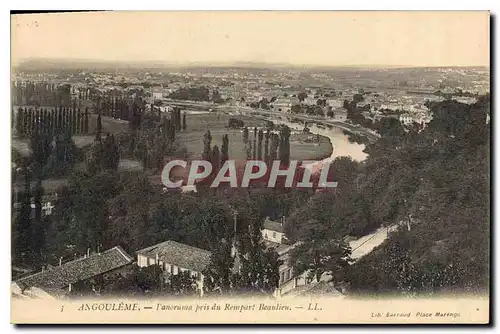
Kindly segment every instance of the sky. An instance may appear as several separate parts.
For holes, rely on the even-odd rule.
[[[254,62],[302,65],[341,66],[489,66],[490,41],[489,30],[489,12],[354,12],[310,11],[304,12],[264,11],[242,12],[117,12],[11,15],[11,52],[13,64],[27,58],[52,58],[129,61],[156,61],[176,64]]]

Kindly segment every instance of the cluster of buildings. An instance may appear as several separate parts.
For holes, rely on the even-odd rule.
[[[325,100],[324,114],[341,121],[346,121],[346,111],[343,107],[344,100],[351,100],[355,94],[362,93],[364,100],[359,103],[366,118],[377,120],[386,117],[395,117],[405,124],[416,122],[426,124],[431,118],[424,101],[441,100],[444,94],[454,93],[457,89],[480,94],[489,91],[488,73],[477,69],[339,69],[328,72],[278,68],[248,68],[235,66],[234,68],[215,68],[208,70],[204,68],[165,69],[165,71],[110,71],[69,73],[65,75],[52,75],[51,81],[63,81],[72,84],[72,96],[77,96],[91,87],[105,94],[115,94],[119,96],[129,96],[141,91],[146,103],[150,106],[167,98],[170,93],[187,86],[205,86],[211,90],[217,90],[224,104],[235,107],[246,107],[266,99],[271,110],[278,113],[288,113],[294,105],[300,104],[312,106],[317,104],[318,99]],[[473,97],[454,96],[457,101],[467,103],[475,102]],[[33,74],[20,76],[16,74],[15,78],[27,78],[33,80],[40,80],[40,74]],[[299,93],[307,93],[307,97],[301,102],[297,97]]]
[[[203,296],[205,278],[204,273],[210,265],[212,253],[209,251],[174,241],[169,240],[137,251],[135,259],[118,246],[102,252],[91,253],[89,249],[83,257],[63,263],[61,258],[58,266],[46,265],[40,272],[28,274],[14,280],[11,285],[11,292],[14,298],[65,298],[85,286],[89,282],[93,282],[101,278],[108,279],[127,273],[134,264],[142,268],[157,265],[162,268],[166,280],[171,276],[186,272],[192,277],[198,293]],[[285,217],[278,221],[273,221],[266,217],[261,231],[264,243],[268,248],[272,248],[277,252],[282,263],[279,267],[279,284],[274,293],[274,297],[280,297],[296,289],[301,278],[294,276],[293,268],[290,263],[290,251],[298,244],[290,244],[285,237],[284,229]],[[240,271],[240,261],[235,239],[231,255],[235,258],[234,272]]]

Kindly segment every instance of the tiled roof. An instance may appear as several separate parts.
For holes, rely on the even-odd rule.
[[[265,244],[267,248],[272,248],[280,255],[284,254],[288,252],[288,250],[292,248],[292,245],[281,244],[267,240],[265,240],[264,243]]]
[[[264,227],[264,229],[266,229],[282,233],[284,232],[283,227],[283,225],[279,222],[273,221],[268,218],[266,218],[263,225]]]
[[[65,263],[60,266],[56,266],[29,276],[27,276],[15,281],[20,287],[38,287],[44,289],[60,289],[83,280],[105,273],[133,262],[133,260],[121,247],[117,246],[98,254],[94,254],[88,257],[79,259]]]
[[[170,240],[162,243],[151,246],[138,251],[136,252],[149,258],[156,258],[157,253],[159,261],[177,266],[186,269],[201,272],[205,270],[210,263],[211,252],[206,250],[205,250]]]

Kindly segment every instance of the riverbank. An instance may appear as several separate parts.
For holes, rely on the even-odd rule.
[[[333,161],[336,157],[345,156],[351,157],[354,160],[360,162],[366,160],[367,154],[363,152],[365,148],[364,144],[357,143],[350,140],[348,135],[346,135],[343,129],[334,126],[330,127],[319,127],[315,124],[307,124],[311,134],[315,135],[319,135],[328,139],[332,148],[331,153],[327,155],[313,160],[317,160],[318,161],[308,166],[313,169],[316,169],[324,163]],[[298,123],[282,120],[284,119],[276,119],[268,118],[276,125],[282,124],[286,125],[291,129],[301,131],[304,127],[304,123]]]

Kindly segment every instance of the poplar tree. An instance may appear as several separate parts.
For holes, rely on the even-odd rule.
[[[210,161],[211,153],[211,145],[212,137],[210,132],[211,131],[207,129],[206,133],[204,135],[203,144],[204,142],[204,147],[202,155],[202,159],[208,161]]]
[[[257,159],[260,160],[262,159],[262,145],[263,135],[263,131],[261,128],[258,132],[258,138],[257,155]]]
[[[229,141],[228,136],[229,135],[225,134],[222,139],[221,154],[220,165],[223,166],[226,161],[229,160]]]

